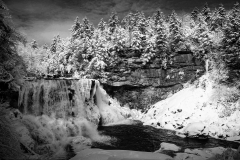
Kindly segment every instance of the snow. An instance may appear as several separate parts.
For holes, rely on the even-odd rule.
[[[221,136],[226,137],[234,137],[239,136],[240,126],[238,122],[240,121],[240,111],[237,109],[230,114],[230,116],[222,116],[223,112],[226,107],[222,104],[214,101],[214,91],[216,95],[215,89],[212,83],[209,79],[208,75],[205,75],[200,78],[198,86],[197,84],[185,86],[185,88],[164,100],[158,102],[150,107],[150,109],[142,116],[142,120],[144,125],[150,125],[154,127],[159,128],[174,130],[183,135],[187,134],[191,136],[198,135],[209,135],[217,138]],[[232,105],[237,107],[238,103]]]
[[[70,159],[71,160],[172,160],[172,158],[170,156],[158,153],[144,152],[135,151],[121,150],[110,150],[92,149],[85,149],[85,150],[78,152],[76,156]]]

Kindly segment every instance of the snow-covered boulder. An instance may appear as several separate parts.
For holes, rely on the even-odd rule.
[[[160,144],[160,149],[154,152],[160,153],[162,151],[166,150],[177,151],[181,150],[181,147],[178,146],[174,144],[168,143],[163,142],[163,143]]]
[[[191,123],[186,126],[183,131],[184,131],[185,134],[189,137],[193,137],[204,136],[208,136],[208,131],[209,133],[208,126],[202,122],[194,122],[196,123]]]
[[[201,149],[202,148],[196,149],[185,149],[184,153],[177,153],[175,157],[174,156],[174,160],[206,160],[218,154],[222,154],[226,149],[222,147],[217,147],[213,148],[209,148]]]

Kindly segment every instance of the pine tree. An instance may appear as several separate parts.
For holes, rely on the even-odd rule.
[[[73,40],[78,39],[76,38],[80,37],[81,31],[80,31],[82,27],[81,23],[80,22],[78,17],[76,17],[76,18],[73,25],[71,29],[71,36],[72,34],[71,39]]]
[[[125,29],[128,30],[128,38],[129,36],[128,46],[131,46],[132,42],[132,34],[134,26],[133,25],[134,17],[133,13],[130,12],[128,15],[123,18],[122,22]]]
[[[106,27],[106,24],[102,18],[98,25],[98,29],[101,31],[104,31]]]
[[[163,22],[162,22],[158,24],[157,29],[156,45],[156,49],[157,57],[159,57],[161,61],[161,65],[165,68],[167,67],[167,63],[168,63],[170,59],[168,51],[168,43],[167,34],[166,34],[167,32],[165,26],[164,27]]]
[[[169,19],[169,33],[170,31],[169,40],[170,40],[169,43],[171,51],[172,52],[176,52],[178,51],[181,44],[183,40],[183,36],[181,30],[181,24],[175,11],[173,11]]]
[[[85,18],[83,18],[82,28],[83,30],[83,37],[86,37],[91,38],[92,37],[94,32],[94,28],[92,24],[91,24],[87,18],[86,16]]]
[[[31,48],[36,49],[38,48],[38,44],[37,44],[36,40],[33,40],[31,43]]]
[[[240,17],[239,12],[240,14],[240,8],[238,3],[236,3],[230,13],[228,17],[228,21],[225,25],[223,30],[224,36],[222,43],[223,56],[224,60],[227,64],[227,65],[232,67],[235,66],[239,65],[240,53],[240,47],[239,49],[240,43]]]
[[[25,66],[22,60],[17,53],[17,46],[20,43],[26,44],[26,42],[25,38],[18,33],[11,25],[10,23],[11,17],[9,13],[8,9],[4,3],[0,0],[0,64],[2,65],[0,68],[0,82],[11,82],[15,77],[14,83],[15,83],[22,77],[21,73],[25,74],[24,73],[24,70]],[[22,67],[20,69],[19,65],[20,66]]]
[[[232,19],[233,19],[239,16],[240,14],[240,6],[238,2],[237,1],[234,5],[233,9],[231,10],[229,18],[230,17]]]
[[[50,48],[51,53],[56,53],[57,49],[58,37],[56,37],[58,36],[54,37],[52,42]]]
[[[44,44],[43,47],[43,49],[47,50],[48,49],[48,45],[46,44]]]
[[[153,18],[152,16],[154,23],[155,27],[159,24],[161,24],[164,20],[164,16],[160,9],[159,9],[153,14]],[[157,28],[156,29],[157,31]]]
[[[195,9],[191,12],[191,16],[190,14],[192,20],[195,22],[198,20],[199,13],[199,9],[197,8],[193,8]]]
[[[215,10],[211,17],[211,30],[213,30],[213,31],[219,28],[222,28],[223,27],[225,22],[226,22],[226,11],[222,4],[220,4],[219,8]]]
[[[211,16],[210,8],[209,7],[207,3],[205,3],[205,4],[201,12],[201,13],[203,17],[205,22],[209,23]]]
[[[81,28],[81,24],[79,20],[79,17],[76,17],[76,20],[75,18],[74,23],[71,29],[72,34],[74,34],[77,30]]]
[[[116,12],[113,12],[110,17],[108,24],[109,30],[111,34],[114,33],[115,30],[119,24],[119,20]]]

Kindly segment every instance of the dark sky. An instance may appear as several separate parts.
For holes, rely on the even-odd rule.
[[[146,16],[150,16],[156,9],[160,8],[165,14],[169,14],[173,10],[180,14],[192,11],[194,7],[202,8],[206,1],[212,9],[218,6],[221,2],[227,9],[232,7],[237,0],[3,0],[8,7],[13,18],[13,22],[20,32],[24,34],[30,42],[33,39],[37,40],[39,44],[50,43],[54,36],[59,34],[64,38],[69,36],[70,32],[69,30],[74,20],[77,16],[81,19],[86,17],[96,26],[102,17],[106,21],[107,21],[112,11],[116,11],[121,18],[131,11],[143,11]]]

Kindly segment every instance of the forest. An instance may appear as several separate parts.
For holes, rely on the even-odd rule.
[[[102,19],[96,27],[86,17],[81,21],[77,16],[70,30],[71,37],[63,39],[60,35],[55,36],[50,45],[39,46],[35,40],[29,43],[16,45],[16,51],[22,58],[26,66],[28,73],[35,75],[57,74],[61,76],[69,76],[93,78],[101,79],[105,77],[106,72],[111,72],[113,68],[117,68],[119,64],[123,63],[123,59],[134,57],[138,57],[143,66],[152,63],[155,59],[161,65],[163,69],[171,65],[173,55],[180,51],[185,51],[193,53],[195,57],[209,64],[207,70],[211,70],[214,66],[219,65],[223,68],[227,67],[233,69],[238,68],[239,63],[240,27],[240,8],[239,3],[236,3],[231,10],[226,11],[223,5],[219,5],[216,9],[211,10],[206,3],[202,9],[195,8],[190,14],[179,17],[175,11],[166,17],[159,8],[152,16],[146,18],[143,12],[130,13],[120,20],[116,12],[112,14],[107,22]]]

